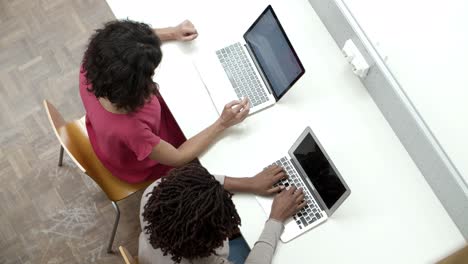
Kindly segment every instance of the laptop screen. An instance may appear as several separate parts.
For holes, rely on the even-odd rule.
[[[293,154],[305,172],[324,202],[328,209],[331,209],[334,205],[346,191],[346,189],[334,169],[321,150],[310,133],[308,133],[293,152]]]
[[[298,57],[275,14],[271,6],[268,6],[265,10],[244,35],[244,39],[251,49],[269,84],[277,101],[280,99],[304,73],[305,71]]]

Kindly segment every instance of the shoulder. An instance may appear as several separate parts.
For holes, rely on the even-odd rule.
[[[161,179],[158,179],[158,180],[149,185],[145,190],[142,197],[142,204],[146,204],[147,200],[149,199],[149,195],[153,190],[156,187],[161,183]]]
[[[138,116],[129,116],[121,122],[122,128],[121,134],[130,140],[135,140],[135,139],[139,140],[142,138],[146,138],[150,137],[157,136],[151,121],[144,117]]]
[[[151,195],[151,193],[155,187],[156,187],[160,184],[161,180],[162,179],[158,179],[158,180],[154,182],[147,187],[143,193],[140,204],[140,214],[144,212],[143,211],[144,206],[148,201]]]
[[[161,106],[156,96],[153,96],[146,104],[136,111],[128,114],[128,122],[136,129],[149,129],[152,131],[157,131],[160,123],[161,117]]]
[[[144,207],[148,201],[154,188],[158,186],[160,184],[161,180],[162,179],[159,179],[147,187],[143,193],[140,203],[140,211],[139,215],[140,219],[140,225],[142,229],[144,229],[145,223],[142,216],[144,209]]]
[[[137,116],[144,117],[151,116],[155,117],[155,113],[157,113],[161,111],[161,104],[157,96],[153,95],[152,95],[150,99],[139,109],[134,113]]]

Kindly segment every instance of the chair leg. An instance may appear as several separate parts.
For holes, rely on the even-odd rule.
[[[107,252],[108,253],[113,253],[112,247],[114,239],[118,225],[120,216],[120,211],[117,203],[113,201],[112,200],[112,204],[116,212],[116,217],[114,223],[114,225],[112,231],[110,240],[108,245]]]
[[[59,166],[61,167],[62,165],[63,159],[64,149],[62,145],[60,148],[60,153],[58,165]]]

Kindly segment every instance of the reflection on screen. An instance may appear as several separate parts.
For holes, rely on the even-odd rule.
[[[312,183],[325,203],[329,210],[345,192],[346,190],[344,186],[326,158],[313,138],[312,135],[308,134],[296,149],[293,154],[304,170]]]
[[[277,96],[281,96],[303,72],[302,68],[295,55],[288,43],[277,21],[269,9],[257,22],[255,26],[245,35],[246,42],[248,43],[264,73],[268,79],[273,90]]]

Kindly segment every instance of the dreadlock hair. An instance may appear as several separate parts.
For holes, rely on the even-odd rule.
[[[98,98],[102,97],[106,98],[118,108],[129,112],[133,112],[143,105],[153,94],[158,95],[157,87],[152,78],[155,69],[160,63],[162,59],[161,42],[159,38],[149,25],[129,20],[115,20],[105,24],[103,28],[98,29],[91,37],[83,58],[82,67],[87,80],[87,84],[91,85],[88,91],[92,92]]]
[[[235,231],[241,222],[240,218],[231,199],[232,193],[225,191],[223,187],[205,168],[198,164],[191,163],[182,167],[171,170],[167,176],[162,178],[161,183],[147,195],[151,195],[144,207],[143,217],[147,224],[144,229],[145,233],[149,235],[149,241],[153,248],[160,248],[164,255],[170,254],[174,262],[179,263],[183,258],[191,260],[197,258],[207,257],[215,253],[215,249],[223,245],[223,241]]]

